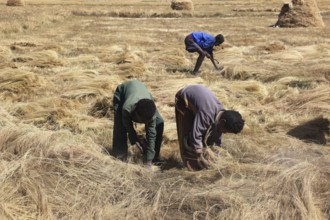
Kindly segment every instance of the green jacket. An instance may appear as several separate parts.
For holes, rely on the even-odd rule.
[[[137,141],[137,135],[135,130],[133,126],[133,122],[141,123],[134,113],[135,107],[137,102],[142,99],[147,99],[154,100],[150,93],[148,91],[145,85],[141,82],[137,80],[130,80],[118,86],[119,93],[116,93],[114,97],[121,101],[120,105],[122,106],[122,122],[128,133],[128,137],[131,144],[135,144]],[[146,135],[148,144],[147,148],[146,159],[148,160],[152,160],[154,156],[155,152],[154,150],[155,146],[156,134],[156,116],[154,115],[151,121],[145,124]]]

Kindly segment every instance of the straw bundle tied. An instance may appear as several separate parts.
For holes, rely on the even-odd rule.
[[[31,97],[43,93],[40,91],[49,90],[53,88],[53,84],[45,78],[34,73],[25,71],[6,68],[0,72],[0,87],[2,92],[0,96],[4,101],[5,99],[12,100],[18,100],[20,101],[25,100]]]
[[[67,98],[80,100],[85,99],[97,97],[103,97],[107,96],[113,92],[115,88],[115,84],[106,83],[112,79],[116,79],[113,77],[100,77],[100,79],[87,81],[87,80],[84,81],[80,83],[74,83],[77,85],[72,85],[72,87],[68,90],[63,93],[62,96],[63,97]]]
[[[7,2],[7,6],[25,6],[25,1],[23,0],[8,0]]]
[[[174,10],[193,10],[193,2],[190,0],[172,0],[171,4],[171,8]]]
[[[288,96],[288,95],[282,98],[284,99],[281,99],[277,98],[277,100],[266,107],[273,108],[275,106],[279,107],[283,110],[289,111],[293,111],[299,109],[300,111],[304,111],[305,115],[308,112],[316,113],[320,114],[325,113],[323,114],[328,114],[330,110],[330,105],[329,107],[330,99],[329,90],[328,86],[324,86],[317,89],[310,90],[306,91],[297,92]],[[285,92],[288,93],[288,91]]]

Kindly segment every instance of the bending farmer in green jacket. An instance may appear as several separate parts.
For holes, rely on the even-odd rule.
[[[130,80],[118,86],[115,91],[113,100],[114,110],[113,146],[113,152],[114,156],[122,160],[127,160],[128,147],[127,142],[127,134],[131,144],[136,146],[143,152],[144,158],[144,163],[151,166],[152,162],[157,163],[162,162],[159,156],[164,126],[164,122],[163,119],[156,108],[153,98],[143,83],[137,80]],[[133,122],[145,124],[145,128],[147,141],[147,146],[145,146],[138,140],[136,131],[133,126]]]

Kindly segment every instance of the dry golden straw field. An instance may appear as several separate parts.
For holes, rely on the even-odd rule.
[[[7,5],[7,0],[0,1],[0,219],[213,219],[273,220],[277,219],[330,220],[330,136],[330,7],[329,0],[316,0],[324,25],[316,26],[286,28],[274,27],[283,6],[283,0],[193,0],[191,10],[171,10],[171,0],[36,0],[14,1],[22,6]],[[239,135],[225,134],[219,157],[215,158],[211,169],[192,173],[181,167],[174,111],[174,96],[178,90],[189,84],[202,84],[211,89],[226,108],[239,111],[245,119],[245,127]],[[130,79],[139,79],[148,87],[155,99],[158,109],[165,121],[165,127],[161,155],[168,162],[159,170],[148,172],[144,166],[138,151],[132,147],[129,164],[111,157],[113,119],[112,98],[116,86]],[[200,76],[190,75],[198,55],[185,52],[184,37],[195,30],[214,34],[222,33],[226,41],[213,53],[224,68],[223,72],[216,71],[209,59],[203,62]],[[141,133],[144,126],[137,126]]]

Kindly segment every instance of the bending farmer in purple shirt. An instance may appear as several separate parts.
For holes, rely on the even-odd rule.
[[[197,75],[201,65],[202,64],[205,57],[205,56],[210,59],[215,68],[218,70],[220,69],[215,62],[213,55],[213,47],[221,44],[225,41],[223,35],[219,34],[215,37],[209,34],[202,32],[192,32],[192,33],[187,36],[186,36],[185,40],[186,50],[191,53],[198,52],[199,56],[195,65],[193,72],[194,75]]]
[[[238,133],[243,129],[244,121],[238,112],[231,110],[225,110],[224,106],[220,103],[214,94],[207,88],[201,85],[190,85],[177,92],[175,109],[178,137],[180,148],[181,157],[185,166],[192,171],[208,168],[208,161],[203,156],[203,148],[212,145],[220,146],[222,133]]]
[[[157,109],[153,98],[143,83],[137,80],[130,80],[118,86],[115,91],[113,100],[114,112],[113,144],[113,152],[114,156],[125,161],[127,158],[128,149],[127,140],[127,135],[131,144],[139,148],[144,153],[144,162],[147,166],[151,166],[154,163],[159,163],[163,162],[159,155],[161,145],[164,126],[164,121]],[[134,121],[136,123],[141,123],[145,124],[145,128],[147,141],[147,146],[145,146],[139,141],[133,125]]]

